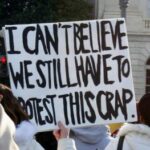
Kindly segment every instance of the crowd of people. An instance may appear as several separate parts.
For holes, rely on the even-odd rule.
[[[59,121],[58,124],[59,130],[54,131],[53,133],[58,142],[57,149],[60,150],[149,150],[150,144],[150,93],[147,93],[142,97],[137,105],[138,121],[133,123],[125,123],[119,130],[115,138],[110,135],[109,128],[105,125],[100,125],[88,127],[76,128],[72,129],[68,129]],[[13,94],[10,88],[6,85],[0,84],[0,150],[44,150],[44,147],[35,139],[35,135],[37,131],[36,125],[30,122],[27,113],[23,109],[18,102],[16,97]]]

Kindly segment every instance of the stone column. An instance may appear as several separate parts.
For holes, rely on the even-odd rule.
[[[120,15],[119,0],[104,0],[104,9],[102,10],[104,10],[103,14],[104,18],[119,18],[120,16]],[[100,3],[99,5],[101,5]]]
[[[119,2],[121,13],[121,17],[126,18],[126,8],[127,10],[129,0],[119,0]]]

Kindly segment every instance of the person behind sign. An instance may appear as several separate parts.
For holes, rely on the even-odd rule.
[[[97,125],[95,126],[87,127],[77,128],[71,129],[70,133],[70,137],[74,139],[75,141],[75,145],[76,143],[77,150],[104,150],[106,146],[107,146],[111,139],[110,132],[109,133],[109,128],[105,125]]]
[[[111,139],[109,129],[108,130],[107,126],[103,125],[96,126],[86,127],[75,128],[70,130],[70,134],[67,128],[60,122],[59,121],[58,125],[60,129],[61,132],[57,131],[54,131],[54,135],[55,137],[58,141],[58,150],[94,150],[104,150],[106,146],[110,141]],[[64,135],[61,135],[62,134]],[[65,137],[67,138],[64,138]],[[60,139],[61,138],[63,139]]]
[[[15,128],[14,124],[10,118],[9,117],[4,110],[3,106],[0,104],[0,150],[19,150],[19,149],[13,138],[15,133]],[[1,101],[3,97],[1,93],[0,94],[0,103]]]
[[[137,105],[138,114],[139,122],[126,124],[121,127],[118,133],[116,138],[110,142],[110,143],[106,148],[105,150],[115,150],[119,149],[120,150],[149,150],[150,148],[150,93],[146,93],[148,94],[143,95],[138,104]],[[122,144],[119,144],[120,143]]]
[[[19,104],[16,97],[13,94],[10,88],[5,85],[1,84],[0,85],[0,92],[3,97],[2,96],[1,102],[2,106],[3,106],[5,111],[10,118],[11,118],[15,125],[16,126],[15,139],[16,142],[19,147],[20,150],[39,150],[43,150],[43,148],[34,138],[35,133],[37,132],[36,127],[36,126],[32,124],[29,120],[28,115],[24,112],[22,108]]]

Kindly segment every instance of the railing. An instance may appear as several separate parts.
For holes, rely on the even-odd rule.
[[[150,29],[150,19],[145,19],[144,21],[144,25],[146,29]]]

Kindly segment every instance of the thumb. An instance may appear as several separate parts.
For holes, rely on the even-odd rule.
[[[66,128],[63,123],[59,121],[58,124],[58,125],[60,129],[60,138],[67,138],[69,135],[69,129]]]

